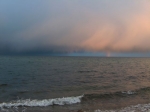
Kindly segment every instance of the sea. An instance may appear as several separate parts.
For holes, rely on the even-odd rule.
[[[150,112],[150,58],[143,58],[103,57],[88,57],[58,56],[54,57],[50,56],[0,56],[0,112]]]

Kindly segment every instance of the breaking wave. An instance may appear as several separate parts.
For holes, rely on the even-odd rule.
[[[98,99],[106,99],[107,97],[107,99],[111,98],[115,98],[118,97],[119,98],[132,96],[139,95],[140,96],[150,92],[150,87],[144,87],[146,88],[141,88],[136,90],[122,91],[112,92],[108,93],[104,93],[100,94],[102,93],[98,94],[100,93],[85,94],[84,95],[83,99],[82,97],[83,100]]]
[[[82,102],[81,101],[81,97],[82,99],[83,95],[79,96],[73,97],[67,97],[59,98],[51,99],[37,100],[32,100],[28,99],[24,100],[19,100],[11,102],[6,103],[4,102],[5,103],[0,103],[0,108],[6,107],[7,108],[16,107],[23,106],[34,107],[38,106],[41,107],[45,106],[58,105],[68,105],[78,103]]]
[[[112,98],[121,97],[125,97],[133,95],[136,95],[138,93],[134,91],[122,91],[124,92],[119,91],[119,92],[110,93],[96,94],[98,93],[94,94],[96,93],[90,94],[85,94],[83,98],[81,99],[85,100],[96,99],[105,99]]]

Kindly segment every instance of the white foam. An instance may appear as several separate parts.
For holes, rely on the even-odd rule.
[[[132,106],[126,107],[122,109],[118,110],[103,110],[103,111],[99,109],[94,111],[95,112],[150,112],[150,103],[148,104],[140,104]]]
[[[124,91],[121,93],[125,94],[132,95],[136,93],[137,92],[131,91]]]
[[[71,97],[67,97],[59,98],[51,99],[37,100],[32,100],[28,99],[24,100],[19,100],[12,102],[7,103],[3,102],[5,103],[0,103],[0,107],[2,108],[5,107],[9,108],[11,107],[26,106],[32,107],[39,106],[43,106],[58,105],[68,105],[78,103],[82,102],[81,101],[81,97],[82,99],[83,95],[81,96]]]

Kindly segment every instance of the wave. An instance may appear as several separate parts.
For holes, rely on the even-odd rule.
[[[68,97],[58,98],[50,99],[36,100],[38,99],[32,100],[31,99],[19,100],[21,99],[14,101],[9,102],[5,103],[7,102],[0,103],[0,108],[7,107],[5,108],[17,107],[22,106],[33,107],[40,106],[38,107],[56,105],[68,105],[78,103],[80,103],[82,99],[83,101],[87,100],[90,100],[94,98],[111,98],[115,96],[121,96],[132,95],[136,93],[132,91],[125,91],[123,92],[116,92],[112,93],[100,94],[87,94],[79,96],[72,97]]]
[[[108,93],[104,94],[87,94],[79,96],[72,97],[68,97],[58,98],[50,99],[36,100],[38,99],[32,100],[31,99],[19,100],[21,99],[9,102],[6,102],[0,103],[0,108],[7,107],[5,108],[17,107],[22,106],[33,107],[40,106],[38,107],[56,105],[67,105],[79,103],[83,100],[83,101],[88,100],[90,100],[94,98],[110,98],[114,96],[121,96],[132,95],[136,93],[132,91],[125,91],[123,92]]]
[[[119,91],[115,92],[105,93],[99,94],[99,93],[85,94],[83,98],[81,99],[85,100],[96,99],[94,98],[99,99],[114,98],[119,97],[117,98],[121,97],[119,98],[125,97],[137,95],[143,95],[147,93],[150,93],[150,87],[145,87],[143,88],[138,89],[134,90],[124,91]]]
[[[123,91],[108,93],[96,94],[98,93],[86,94],[80,96],[66,97],[61,98],[47,99],[40,100],[36,99],[33,100],[29,99],[21,100],[21,99],[9,102],[6,102],[0,103],[0,109],[6,108],[17,107],[43,107],[55,105],[69,105],[79,103],[82,101],[83,101],[83,103],[87,101],[88,99],[88,101],[92,101],[92,99],[101,99],[118,98],[127,97],[131,96],[131,97],[135,95],[144,95],[145,93],[149,93],[150,91],[150,87],[144,87],[146,88],[141,88],[137,90],[131,91]],[[150,107],[150,104],[148,104],[148,107]]]
[[[82,73],[92,73],[90,72],[94,73],[92,72],[97,72],[99,71],[91,70],[84,70],[86,71],[81,70],[77,72]]]
[[[5,103],[0,103],[0,108],[6,107],[7,108],[15,107],[24,106],[33,107],[37,106],[41,107],[55,105],[68,105],[78,103],[82,102],[81,101],[81,97],[82,99],[83,95],[79,96],[73,97],[67,97],[59,98],[51,99],[37,100],[32,100],[28,99],[24,100],[19,100],[11,102],[6,103],[4,102]]]
[[[0,84],[0,87],[8,86],[8,84]]]
[[[122,91],[124,92],[119,92],[107,93],[99,94],[95,93],[91,94],[85,94],[83,98],[82,99],[82,100],[86,100],[95,99],[95,98],[98,99],[105,99],[112,98],[121,97],[125,97],[135,95],[138,93],[134,91]]]

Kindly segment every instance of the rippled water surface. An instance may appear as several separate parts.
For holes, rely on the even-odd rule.
[[[8,103],[12,101],[24,100],[28,99],[33,100],[37,100],[41,101],[44,99],[52,99],[66,97],[79,96],[84,95],[80,104],[66,106],[62,107],[56,106],[56,110],[60,108],[74,109],[78,109],[82,108],[89,109],[116,109],[140,103],[150,103],[150,87],[150,58],[112,58],[90,57],[59,57],[25,56],[15,57],[17,56],[7,57],[1,56],[0,59],[0,104],[4,103],[2,102]],[[44,108],[37,107],[39,111],[39,108],[44,109],[48,111],[54,111],[55,109],[50,106]],[[28,110],[37,109],[32,107],[27,108]]]

